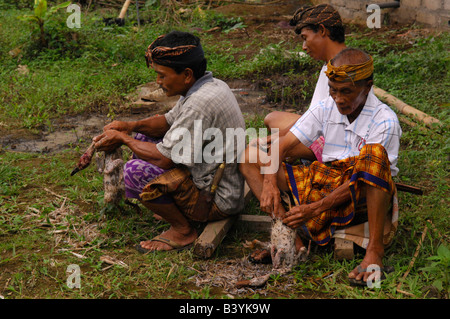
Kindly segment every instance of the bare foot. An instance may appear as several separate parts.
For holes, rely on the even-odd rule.
[[[193,243],[198,236],[195,229],[190,229],[190,231],[185,234],[176,231],[171,227],[166,231],[159,235],[162,238],[175,242],[177,247],[172,246],[166,243],[159,241],[152,240],[144,241],[140,242],[141,247],[148,250],[153,251],[166,251],[181,247],[186,246]]]
[[[364,258],[360,265],[351,271],[348,276],[349,279],[354,279],[358,281],[362,280],[366,283],[372,272],[367,269],[369,267],[376,267],[383,268],[382,260],[384,253],[377,252],[368,249]]]

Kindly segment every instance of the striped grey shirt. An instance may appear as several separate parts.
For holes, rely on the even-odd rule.
[[[172,110],[164,115],[170,127],[163,140],[155,146],[162,154],[176,163],[187,166],[192,175],[194,184],[200,189],[209,189],[215,172],[220,164],[226,159],[225,171],[217,189],[214,201],[222,212],[229,215],[238,213],[243,207],[243,196],[244,180],[239,171],[237,159],[239,155],[237,139],[233,136],[232,140],[227,137],[227,132],[234,132],[240,130],[245,131],[245,123],[241,111],[234,95],[226,83],[213,77],[211,72],[206,72],[202,78],[198,79],[185,96],[180,98]]]

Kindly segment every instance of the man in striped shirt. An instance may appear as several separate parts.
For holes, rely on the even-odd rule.
[[[236,139],[223,141],[227,130],[244,132],[245,126],[244,118],[234,95],[226,83],[213,77],[211,72],[206,71],[207,63],[199,38],[187,32],[173,31],[157,38],[148,48],[146,52],[147,66],[153,68],[157,75],[156,82],[167,96],[181,96],[176,105],[168,112],[160,116],[154,116],[136,121],[115,121],[105,126],[103,134],[94,138],[98,151],[110,151],[124,144],[133,152],[133,158],[126,163],[124,169],[125,192],[128,198],[137,198],[160,219],[164,219],[171,225],[169,229],[149,240],[143,241],[136,245],[137,250],[143,252],[188,249],[199,235],[192,224],[222,219],[240,212],[244,205],[243,200],[244,180],[238,169],[238,148]],[[225,160],[226,161],[219,183],[214,178]],[[130,133],[137,133],[134,137]]]

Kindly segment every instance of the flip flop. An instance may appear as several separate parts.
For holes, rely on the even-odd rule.
[[[188,249],[192,247],[194,243],[191,243],[187,245],[181,245],[171,240],[158,235],[159,236],[157,236],[150,240],[164,243],[172,247],[172,249],[166,250],[150,250],[143,247],[139,244],[138,243],[135,247],[138,252],[145,254],[152,252],[169,251],[180,251]]]
[[[384,266],[386,267],[381,267],[380,270],[381,272],[380,281],[382,281],[386,279],[386,275],[384,274],[388,274],[394,271],[394,267],[392,266]],[[348,278],[350,285],[351,286],[367,287],[367,282],[362,279],[358,280],[357,280],[354,278]],[[367,269],[364,269],[359,266],[358,267],[358,273],[365,272],[367,272]]]

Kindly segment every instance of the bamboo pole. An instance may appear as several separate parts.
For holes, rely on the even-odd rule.
[[[124,19],[126,12],[127,11],[129,6],[131,2],[131,0],[126,0],[123,6],[119,15],[119,19]]]
[[[416,119],[424,123],[430,127],[434,124],[442,125],[442,123],[437,119],[428,115],[425,113],[416,109],[380,88],[373,86],[374,93],[378,98],[389,105],[394,107],[402,113],[411,116]]]

